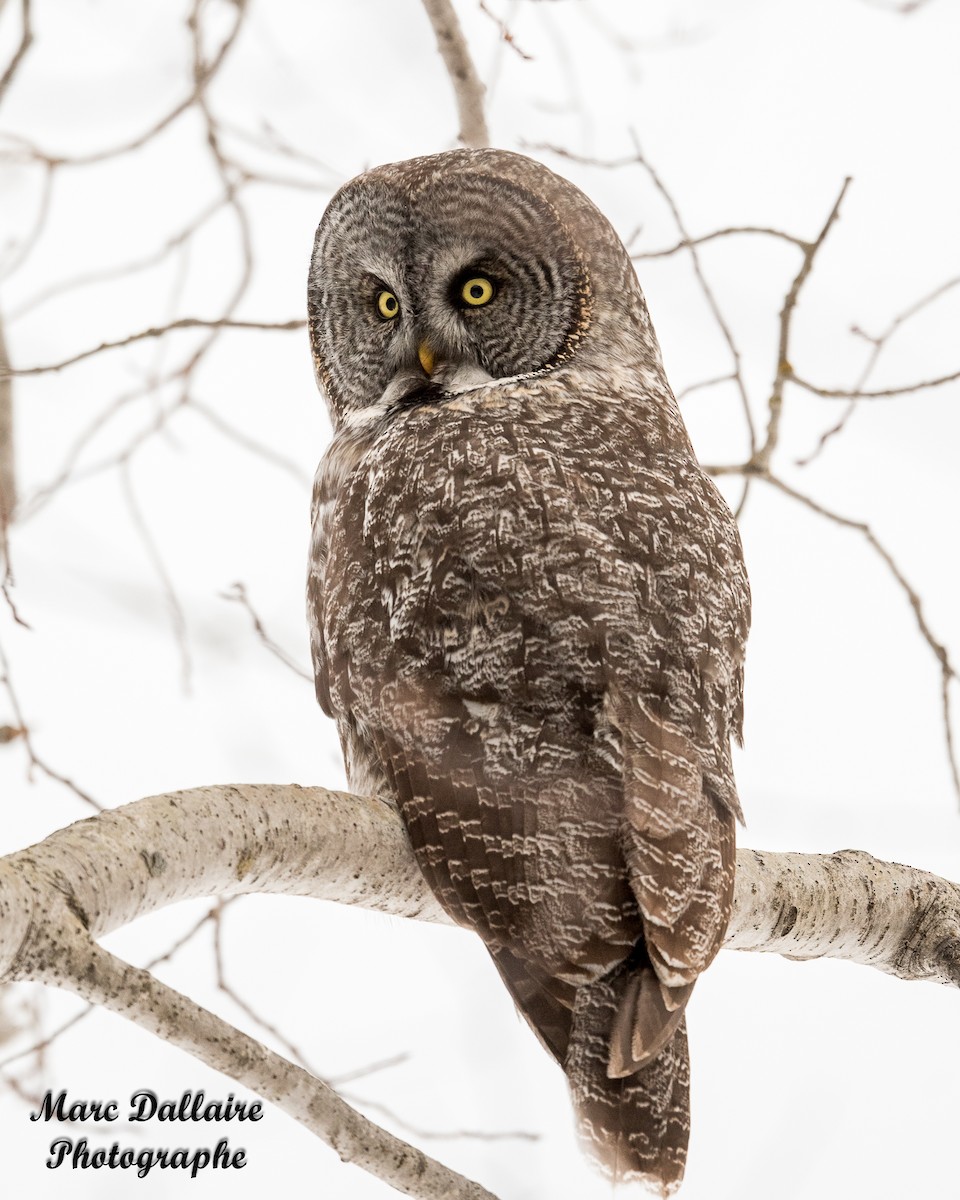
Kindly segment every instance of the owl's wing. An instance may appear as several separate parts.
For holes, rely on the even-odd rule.
[[[744,650],[749,621],[749,593],[736,524],[712,483],[691,460],[664,458],[649,476],[648,495],[655,500],[655,521],[629,504],[619,525],[622,552],[648,568],[633,575],[639,619],[634,629],[619,627],[616,638],[609,638],[607,712],[613,730],[623,786],[621,845],[628,878],[643,920],[647,962],[638,969],[622,993],[610,1047],[609,1069],[612,1076],[628,1075],[656,1057],[675,1032],[694,983],[721,946],[732,906],[735,864],[735,819],[741,816],[730,759],[730,738],[741,736]],[[655,550],[644,554],[643,539]]]
[[[307,616],[316,695],[322,710],[327,717],[336,718],[330,694],[330,668],[324,631],[325,581],[328,553],[329,523],[335,498],[335,491],[328,463],[324,459],[314,481],[311,508],[311,543],[307,582]]]
[[[613,715],[622,737],[624,793],[623,849],[629,880],[643,919],[646,953],[650,962],[635,973],[621,996],[610,1044],[609,1073],[613,1076],[629,1075],[656,1057],[674,1034],[697,976],[709,965],[722,943],[731,912],[735,867],[734,813],[705,789],[702,757],[690,739],[648,699],[635,695],[618,697]]]

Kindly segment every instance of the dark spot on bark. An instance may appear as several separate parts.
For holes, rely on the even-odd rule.
[[[779,936],[788,936],[792,931],[796,924],[799,914],[798,909],[795,905],[791,905],[785,910],[780,924],[780,928],[776,931]]]
[[[79,921],[84,929],[89,929],[90,924],[88,915],[72,892],[65,893],[65,902],[68,909]]]
[[[163,874],[167,867],[165,859],[161,853],[157,851],[140,851],[140,856],[143,860],[151,877],[157,877]]]

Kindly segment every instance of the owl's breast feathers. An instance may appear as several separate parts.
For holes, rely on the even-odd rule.
[[[354,788],[376,785],[395,794],[426,878],[452,916],[482,935],[517,1003],[557,1060],[576,1059],[593,1036],[604,1038],[607,1075],[627,1077],[654,1059],[682,1092],[686,1058],[676,1038],[690,987],[720,946],[732,899],[736,797],[730,762],[730,737],[741,734],[743,652],[749,616],[749,596],[736,527],[723,501],[697,465],[677,419],[657,413],[657,402],[629,407],[567,394],[558,402],[532,387],[495,402],[459,400],[427,406],[335,441],[318,475],[314,563],[310,586],[319,695],[339,725]],[[582,1128],[609,1123],[605,1088],[584,1076],[578,1101]],[[661,1121],[684,1110],[679,1093],[662,1100]],[[576,1096],[576,1067],[565,1063]],[[600,1033],[587,1026],[607,1013]]]

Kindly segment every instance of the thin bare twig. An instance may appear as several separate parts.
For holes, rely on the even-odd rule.
[[[30,769],[28,776],[36,768],[49,778],[61,784],[96,811],[102,813],[103,807],[96,800],[69,778],[48,765],[37,753],[32,738],[29,726],[23,715],[12,679],[9,663],[2,645],[0,643],[0,684],[6,692],[21,740],[26,752]]]
[[[817,237],[804,247],[801,265],[786,294],[779,316],[779,336],[775,374],[768,403],[768,420],[764,445],[751,456],[757,465],[764,469],[769,469],[773,454],[778,445],[783,403],[783,392],[786,381],[795,379],[791,365],[789,352],[793,318],[802,288],[813,267],[815,259],[831,228],[838,218],[841,204],[852,179],[847,177],[844,181],[834,204]]]
[[[276,643],[269,636],[259,616],[251,604],[244,584],[240,582],[234,582],[231,586],[231,591],[221,593],[221,597],[228,601],[239,603],[247,612],[252,620],[255,631],[265,648],[302,679],[313,682],[313,674],[303,668]]]
[[[555,145],[543,144],[530,148],[549,150],[561,156],[588,165],[611,169],[634,165],[639,166],[645,171],[667,205],[682,237],[676,249],[683,248],[689,251],[694,272],[705,300],[733,360],[733,369],[728,376],[735,384],[739,397],[752,459],[757,451],[756,431],[742,370],[742,357],[729,325],[721,310],[711,286],[706,278],[697,249],[698,239],[692,239],[686,228],[675,200],[655,169],[644,156],[635,133],[631,132],[635,147],[634,155],[606,160],[577,155]],[[792,240],[789,235],[781,235],[787,240]]]
[[[308,473],[302,470],[293,460],[273,449],[263,445],[261,441],[244,433],[231,424],[220,413],[192,396],[189,407],[189,411],[202,417],[219,432],[246,450],[283,471],[301,484],[308,485],[310,481]]]
[[[217,986],[243,1012],[257,1025],[277,1041],[293,1061],[319,1079],[321,1075],[310,1063],[300,1048],[284,1035],[278,1028],[255,1011],[228,982],[224,963],[223,944],[223,924],[221,917],[223,906],[213,908],[214,948],[214,956]]]
[[[704,297],[731,355],[734,366],[731,375],[740,397],[742,411],[748,435],[751,457],[756,453],[756,432],[742,371],[742,358],[738,347],[713,291],[706,277],[695,245],[689,234],[681,217],[677,203],[655,169],[644,157],[635,133],[631,131],[634,142],[637,162],[646,171],[654,185],[668,206],[683,241],[687,243],[694,271]]]
[[[95,1010],[93,1006],[89,1004],[42,1039],[0,1061],[0,1069],[4,1069],[8,1066],[24,1058],[36,1055],[42,1055],[59,1037],[84,1020]]]
[[[293,331],[305,328],[306,320],[294,319],[282,322],[253,321],[222,317],[213,319],[191,318],[180,318],[162,326],[151,327],[121,339],[104,343],[54,363],[25,368],[10,369],[7,374],[14,376],[29,376],[57,372],[104,352],[125,347],[144,340],[163,337],[174,331],[193,328],[214,330],[233,329],[275,331]]]
[[[959,679],[946,647],[933,633],[928,623],[920,595],[909,582],[891,553],[877,538],[867,523],[849,518],[830,510],[771,474],[760,472],[758,477],[815,513],[833,523],[858,532],[882,560],[906,597],[914,613],[920,633],[938,661],[941,669],[941,703],[949,765],[955,790],[960,798],[960,770],[954,745],[949,685]]]
[[[26,1087],[21,1080],[11,1076],[4,1076],[3,1080],[3,1084],[31,1109],[40,1109],[41,1101],[39,1093],[33,1092]]]
[[[670,247],[658,250],[632,253],[631,257],[634,261],[647,260],[669,257],[685,249],[691,249],[718,239],[732,236],[749,235],[765,236],[781,240],[805,250],[807,243],[800,238],[773,227],[744,225],[725,227],[695,238],[683,238]]]
[[[451,0],[423,0],[423,5],[435,33],[438,48],[455,94],[460,125],[459,138],[469,148],[487,147],[490,142],[484,111],[484,88],[471,58],[465,38]]]
[[[535,61],[534,56],[526,52],[518,45],[512,32],[507,24],[489,8],[485,0],[480,0],[480,10],[498,26],[501,40],[508,46],[522,59],[528,62]]]
[[[55,173],[52,167],[47,166],[43,174],[43,180],[40,197],[32,227],[21,241],[3,251],[8,255],[5,262],[0,262],[0,281],[9,277],[25,262],[39,241],[45,229],[51,208]]]
[[[100,411],[77,437],[67,451],[58,470],[52,479],[21,500],[18,519],[22,523],[36,515],[64,486],[93,476],[128,459],[134,450],[153,433],[162,428],[173,412],[181,407],[178,401],[170,412],[153,416],[147,429],[143,431],[120,453],[82,470],[77,470],[77,464],[86,448],[114,417],[130,404],[179,378],[182,370],[178,367],[164,375],[116,397],[108,407]]]
[[[900,15],[911,15],[926,6],[929,0],[891,0],[861,0],[866,4],[882,11],[894,13]]]
[[[540,1140],[540,1135],[530,1131],[482,1131],[461,1129],[444,1131],[430,1130],[414,1124],[397,1114],[395,1110],[382,1102],[359,1096],[349,1091],[341,1091],[340,1094],[347,1100],[363,1109],[375,1111],[388,1118],[390,1122],[407,1133],[424,1140],[469,1140],[490,1142],[512,1140],[535,1142]]]
[[[190,241],[227,203],[227,196],[220,195],[158,249],[137,260],[102,269],[84,273],[45,288],[8,312],[8,321],[13,322],[43,304],[76,289],[127,277],[160,264],[174,251]]]
[[[22,161],[40,161],[51,167],[76,167],[98,164],[142,148],[197,103],[216,75],[234,44],[241,29],[246,11],[247,0],[232,0],[236,13],[234,22],[213,58],[204,64],[204,70],[198,75],[195,71],[191,91],[160,119],[139,135],[119,145],[77,156],[68,156],[51,153],[25,143],[20,157]],[[195,4],[186,22],[191,34],[195,38],[199,24],[200,4]]]
[[[330,1086],[338,1088],[343,1084],[353,1082],[379,1072],[389,1069],[407,1062],[410,1057],[408,1053],[403,1052],[365,1065],[326,1079]]]
[[[323,161],[291,144],[266,119],[262,120],[260,133],[253,132],[223,119],[217,119],[220,129],[231,136],[256,148],[264,150],[310,168],[325,176],[325,186],[336,187],[344,177],[344,172],[338,170]]]
[[[856,408],[868,381],[876,366],[880,356],[892,337],[902,325],[960,284],[960,275],[947,281],[922,297],[896,316],[882,333],[875,336],[868,334],[856,325],[851,328],[851,333],[863,339],[870,344],[871,350],[864,366],[854,385],[855,396],[851,397],[840,418],[820,436],[813,450],[806,457],[796,460],[796,466],[807,466],[817,458],[831,439],[843,431]]]
[[[700,381],[687,386],[676,393],[676,398],[678,402],[699,391],[708,389],[726,383],[736,381],[736,376],[730,372],[710,379]]]
[[[120,476],[123,492],[132,520],[166,597],[173,632],[181,662],[181,682],[184,693],[189,694],[191,684],[192,666],[185,614],[165,562],[146,520],[134,491],[127,460],[121,464]]]
[[[864,400],[893,398],[939,387],[960,380],[960,369],[947,374],[911,384],[869,391],[849,389],[822,388],[798,376],[790,370],[787,375],[790,382],[805,390],[822,398],[828,398]]]
[[[6,69],[0,79],[0,102],[3,99],[33,41],[33,35],[31,23],[31,0],[21,0],[21,39]]]
[[[948,763],[955,792],[960,798],[960,769],[954,736],[950,687],[960,678],[945,645],[936,636],[928,623],[921,596],[908,580],[890,551],[879,541],[869,524],[839,514],[792,487],[755,459],[739,464],[705,464],[703,470],[713,476],[739,475],[743,477],[747,486],[753,478],[762,480],[824,519],[860,534],[883,562],[913,610],[921,636],[933,653],[940,667],[941,675],[940,699]]]

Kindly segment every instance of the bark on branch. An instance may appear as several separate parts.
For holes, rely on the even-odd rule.
[[[101,950],[95,939],[145,913],[182,898],[266,892],[315,897],[440,923],[447,920],[421,877],[396,811],[384,801],[294,785],[236,785],[200,788],[151,797],[61,829],[41,843],[0,860],[0,980],[33,980],[71,990],[132,1020],[275,1102],[348,1159],[410,1195],[492,1200],[489,1193],[367,1121],[322,1083],[142,971]],[[793,958],[835,957],[876,967],[903,979],[930,979],[960,987],[960,886],[915,868],[882,862],[859,850],[819,856],[741,851],[727,948],[781,953]]]
[[[455,94],[460,125],[459,139],[469,148],[482,148],[490,144],[484,111],[484,86],[479,77],[469,52],[468,46],[451,0],[423,0],[423,4],[436,36],[438,48]]]

